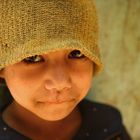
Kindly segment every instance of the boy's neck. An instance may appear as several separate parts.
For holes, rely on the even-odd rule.
[[[72,138],[76,133],[80,127],[82,119],[81,116],[80,112],[78,107],[77,107],[73,110],[71,114],[64,119],[59,121],[47,121],[40,118],[35,115],[31,112],[27,110],[13,101],[13,102],[3,113],[3,118],[6,123],[11,127],[18,131],[20,133],[31,138],[37,138],[42,140],[43,136],[44,138],[61,137],[66,137],[67,140],[69,136],[70,137]],[[63,135],[67,135],[68,136],[63,136]]]

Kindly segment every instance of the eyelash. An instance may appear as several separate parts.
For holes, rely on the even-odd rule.
[[[44,60],[43,60],[41,55],[35,55],[30,57],[27,57],[27,58],[23,59],[23,62],[27,63],[27,64],[35,64],[35,63],[40,63],[41,62]],[[79,50],[74,50],[70,52],[70,54],[68,55],[68,58],[74,59],[74,57],[75,57],[75,59],[82,59],[85,58],[85,55],[81,53]],[[39,56],[39,58],[41,58],[41,60],[40,61],[34,61],[34,60],[33,61],[31,60],[32,58],[38,58],[38,56]],[[76,57],[74,55],[79,55],[78,57]],[[73,52],[73,53],[72,52]]]

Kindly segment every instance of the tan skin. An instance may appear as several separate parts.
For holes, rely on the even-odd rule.
[[[76,50],[63,50],[31,57],[26,58],[22,61],[12,65],[6,67],[0,71],[0,77],[5,79],[7,85],[14,99],[11,105],[6,108],[2,114],[3,119],[9,126],[13,128],[20,133],[32,139],[37,140],[43,140],[47,139],[56,140],[59,138],[59,140],[70,140],[77,132],[80,127],[82,120],[81,115],[79,109],[77,105],[87,94],[91,86],[93,75],[93,62],[83,55],[80,51]]]

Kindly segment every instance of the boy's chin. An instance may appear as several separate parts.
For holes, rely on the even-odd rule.
[[[53,112],[54,111],[50,112],[41,112],[38,114],[36,114],[37,116],[44,120],[49,121],[61,121],[72,117],[73,118],[77,113],[77,107],[71,107],[73,108],[69,108],[62,110],[64,109],[60,110],[56,110]]]
[[[71,116],[75,116],[75,114],[77,111],[77,103],[71,102],[69,103],[65,103],[61,105],[44,106],[41,107],[41,106],[37,109],[36,109],[33,111],[34,113],[35,114],[42,119],[48,121],[58,121],[68,118],[69,116],[73,117]]]

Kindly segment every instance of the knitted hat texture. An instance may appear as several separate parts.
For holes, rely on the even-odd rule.
[[[59,50],[64,49],[76,49],[80,50],[83,54],[92,60],[96,65],[96,73],[101,71],[103,65],[100,58],[100,54],[98,46],[98,27],[97,16],[95,6],[92,0],[0,0],[0,69],[1,69],[9,65],[14,64],[29,56],[37,55]]]

